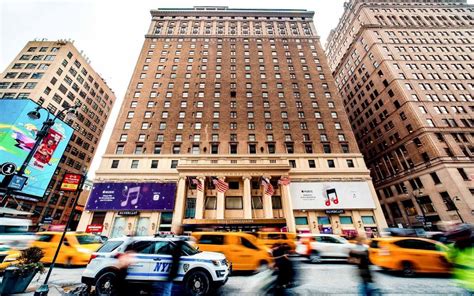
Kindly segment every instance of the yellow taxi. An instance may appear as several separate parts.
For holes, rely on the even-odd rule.
[[[385,238],[376,238],[372,239],[369,245],[369,259],[373,264],[388,270],[401,271],[406,276],[411,276],[417,273],[450,273],[450,265],[447,259],[447,247],[441,243],[433,240],[415,237],[387,237]]]
[[[0,271],[2,271],[11,265],[18,262],[17,260],[20,255],[21,255],[21,251],[16,249],[11,249],[9,250],[0,252]]]
[[[81,265],[87,265],[90,259],[91,253],[95,252],[102,244],[100,237],[85,233],[67,232],[56,261],[57,264],[62,264],[66,266]],[[44,256],[40,261],[44,263],[51,263],[63,232],[38,232],[37,235],[36,240],[31,243],[31,246],[36,246],[43,250]]]
[[[294,252],[296,245],[295,241],[296,239],[296,234],[294,233],[278,232],[257,232],[256,235],[260,243],[270,248],[271,248],[276,244],[281,244],[289,246],[292,252]]]
[[[267,266],[273,263],[273,260],[269,249],[258,242],[257,238],[250,234],[239,232],[195,232],[190,235],[195,238],[196,244],[200,250],[205,251],[218,252],[224,254],[227,260],[232,263],[232,270],[245,271],[255,271],[262,267]]]

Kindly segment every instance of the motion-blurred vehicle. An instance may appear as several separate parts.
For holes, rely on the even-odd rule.
[[[256,236],[259,242],[260,243],[270,248],[277,244],[287,245],[293,253],[296,247],[296,235],[295,233],[277,232],[258,232],[257,231]]]
[[[32,224],[31,220],[27,219],[17,218],[4,217],[0,217],[0,251],[7,251],[12,248],[17,249],[22,249],[27,247],[35,238],[34,234],[29,232],[29,228]]]
[[[71,232],[67,232],[56,261],[57,264],[62,264],[66,266],[84,266],[88,264],[92,253],[102,246],[101,238],[97,236],[85,233]],[[36,239],[30,245],[38,247],[44,251],[44,256],[40,261],[44,263],[51,263],[59,243],[62,233],[63,232],[38,232]]]
[[[272,264],[273,260],[269,249],[265,246],[260,244],[254,236],[246,233],[238,232],[195,232],[191,235],[196,239],[196,243],[200,250],[207,251],[218,252],[224,254],[227,259],[231,262],[233,270],[244,271],[256,271],[269,265]]]
[[[0,272],[2,272],[9,266],[18,262],[18,258],[21,254],[21,251],[16,249],[11,249],[7,251],[0,252]]]
[[[349,252],[356,247],[356,245],[337,235],[327,234],[301,234],[296,245],[296,253],[307,258],[314,263],[318,263],[325,259],[347,259],[349,256]]]
[[[370,242],[369,249],[369,258],[372,263],[384,269],[396,271],[401,271],[406,276],[412,276],[416,273],[450,273],[450,265],[447,259],[447,253],[448,247],[441,243],[433,240],[423,238],[411,237],[387,237],[385,238],[375,238]]]
[[[126,278],[127,284],[138,284],[142,287],[150,286],[157,281],[167,281],[168,275],[172,262],[172,250],[176,240],[180,240],[180,237],[158,237],[126,237],[109,239],[99,250],[93,254],[82,277],[82,283],[94,287],[98,295],[117,295],[117,290],[119,271],[117,267],[121,256],[131,256],[132,262],[129,266]],[[184,284],[185,295],[206,295],[214,288],[224,285],[228,278],[230,271],[230,265],[223,254],[211,252],[202,252],[184,242],[177,276],[174,281]]]

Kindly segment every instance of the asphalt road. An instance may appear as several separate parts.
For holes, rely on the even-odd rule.
[[[357,275],[357,268],[344,262],[326,262],[318,264],[311,264],[300,258],[293,258],[296,268],[298,276],[298,286],[290,291],[292,295],[357,295],[358,276]],[[453,280],[446,276],[426,275],[417,276],[412,278],[406,278],[394,274],[383,272],[374,267],[373,276],[378,287],[384,295],[462,295],[462,290],[457,287]],[[218,291],[218,295],[258,295],[258,286],[265,282],[265,277],[260,274],[238,274],[229,278],[228,282]],[[49,283],[57,286],[70,287],[80,283],[81,274],[84,269],[80,268],[67,269],[63,268],[55,268]],[[28,289],[34,292],[34,288],[38,286],[42,283],[43,275],[38,281],[36,277]],[[49,295],[60,295],[62,294],[53,287]]]

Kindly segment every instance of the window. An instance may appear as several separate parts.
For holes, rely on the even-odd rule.
[[[437,250],[437,246],[433,243],[421,240],[413,239],[405,239],[395,242],[394,244],[402,248],[412,249],[429,250],[435,251]]]
[[[348,159],[347,161],[346,159],[347,165],[349,168],[354,168],[354,166],[355,168],[354,163],[352,159]]]
[[[361,219],[362,219],[362,223],[365,224],[375,224],[375,220],[373,216],[362,216]]]
[[[178,164],[178,160],[172,160],[171,163],[171,168],[176,168]]]
[[[158,165],[159,161],[157,160],[152,160],[151,164],[151,168],[154,169],[158,168]]]
[[[243,204],[242,197],[225,197],[225,208],[228,209],[241,209],[243,208]]]
[[[339,219],[340,219],[340,223],[343,224],[353,224],[352,217],[348,216],[340,216]]]
[[[202,235],[200,238],[198,243],[200,244],[217,245],[223,245],[224,243],[224,236],[222,235]]]
[[[139,160],[132,160],[131,164],[131,168],[134,169],[138,168],[139,162]]]
[[[441,181],[437,175],[436,172],[432,172],[431,174],[430,172],[430,175],[433,180],[434,184],[441,184]]]
[[[272,196],[272,209],[282,209],[282,205],[281,198],[280,196]]]
[[[216,209],[217,207],[217,198],[212,196],[207,196],[205,202],[205,209],[212,210]]]
[[[331,224],[330,219],[328,216],[321,216],[317,218],[318,224],[321,225],[327,225]]]
[[[328,166],[330,168],[335,168],[335,161],[333,160],[327,160]]]
[[[261,196],[252,196],[251,202],[252,204],[252,209],[263,209],[263,201]]]
[[[457,209],[455,204],[453,200],[450,196],[448,192],[440,192],[442,199],[445,204],[448,211],[456,210]]]
[[[111,168],[114,168],[112,169],[117,168],[118,168],[119,164],[119,160],[112,160]]]
[[[459,173],[463,179],[465,181],[469,181],[470,179],[463,168],[457,168],[457,169]]]
[[[316,168],[315,160],[308,160],[309,169],[310,168]]]
[[[308,221],[307,217],[295,217],[295,224],[298,225],[308,225]]]

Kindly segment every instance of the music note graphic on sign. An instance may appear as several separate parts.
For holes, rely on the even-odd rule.
[[[330,206],[331,200],[336,206],[339,202],[339,200],[335,189],[333,188],[328,188],[330,189],[326,189],[326,193],[327,199],[325,203],[326,206]]]
[[[140,195],[140,186],[136,186],[138,187],[132,187],[128,190],[127,195],[125,200],[121,202],[121,207],[125,207],[129,203],[129,199],[131,205],[136,205],[138,202]]]

